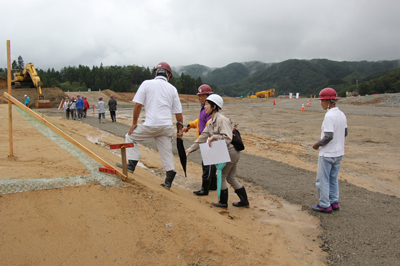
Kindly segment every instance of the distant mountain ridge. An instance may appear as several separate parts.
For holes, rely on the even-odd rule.
[[[375,73],[388,73],[384,71],[392,70],[400,67],[400,60],[382,61],[334,61],[326,59],[313,59],[309,60],[292,59],[277,63],[265,63],[258,61],[253,61],[240,63],[236,62],[220,68],[213,68],[202,65],[196,64],[185,66],[173,67],[173,73],[180,75],[183,73],[194,78],[200,77],[203,82],[218,86],[218,93],[229,96],[237,96],[250,94],[261,90],[276,89],[276,95],[285,94],[298,92],[303,95],[316,94],[324,87],[332,87],[343,94],[347,88],[355,84],[357,80],[364,78]]]

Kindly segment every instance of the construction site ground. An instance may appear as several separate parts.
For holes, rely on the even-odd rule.
[[[160,186],[165,174],[153,140],[141,144],[142,160],[134,174],[129,174],[130,183],[122,183],[116,176],[106,175],[116,183],[105,183],[85,162],[90,160],[62,145],[59,140],[30,119],[18,108],[13,108],[13,143],[14,157],[9,157],[7,104],[0,105],[2,121],[0,131],[1,144],[0,181],[28,180],[47,180],[70,177],[84,179],[95,176],[95,180],[81,185],[0,195],[0,264],[9,265],[203,265],[398,265],[400,261],[400,201],[399,108],[398,94],[344,99],[337,106],[347,114],[350,135],[346,138],[346,151],[340,171],[340,210],[331,214],[314,213],[310,208],[318,202],[315,184],[318,155],[311,145],[318,140],[324,113],[318,101],[313,99],[310,106],[301,111],[302,102],[306,105],[307,99],[276,99],[276,106],[271,99],[245,99],[225,98],[223,114],[238,124],[246,149],[242,152],[238,167],[238,178],[247,188],[251,208],[237,209],[230,204],[239,199],[230,187],[229,194],[229,209],[212,208],[210,203],[218,201],[216,191],[205,197],[197,197],[191,192],[200,187],[201,165],[200,151],[191,154],[188,159],[188,177],[184,175],[177,156],[175,162],[178,173],[171,190],[166,190]],[[129,101],[134,95],[103,91],[82,93],[93,106],[101,95],[107,102],[111,93],[118,99],[117,123],[112,123],[107,111],[105,124],[98,124],[97,111],[89,110],[87,118],[81,121],[66,120],[62,111],[55,109],[35,110],[83,145],[111,164],[121,160],[117,152],[109,150],[109,144],[122,143],[131,123],[133,104]],[[199,108],[196,96],[181,95],[185,125],[196,118]],[[184,135],[185,148],[196,138],[193,130]],[[71,97],[78,93],[65,93]]]

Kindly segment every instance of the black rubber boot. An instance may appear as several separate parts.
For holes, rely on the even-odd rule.
[[[221,190],[221,193],[220,198],[218,203],[211,202],[213,203],[211,204],[217,207],[226,208],[228,207],[227,201],[228,203],[228,187],[227,189]]]
[[[138,162],[139,161],[133,160],[128,160],[127,169],[127,170],[132,172],[132,174],[135,170],[136,166]]]
[[[235,190],[235,192],[238,196],[240,198],[240,202],[234,202],[232,205],[236,207],[248,207],[249,205],[249,204],[246,191],[244,187],[244,185],[242,188]]]
[[[217,175],[214,173],[211,177],[211,183],[209,189],[211,191],[216,191],[217,189]]]
[[[175,177],[176,173],[176,172],[172,170],[167,172],[166,173],[166,177],[165,181],[160,185],[167,189],[170,189],[173,181]]]
[[[202,185],[201,189],[193,192],[195,194],[199,196],[205,196],[209,194],[209,189],[211,181],[210,179],[203,179],[202,184]]]

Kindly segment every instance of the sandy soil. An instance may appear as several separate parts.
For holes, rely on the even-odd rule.
[[[239,125],[246,148],[242,155],[239,176],[248,189],[251,208],[239,209],[230,206],[226,211],[211,207],[210,203],[217,200],[216,191],[206,197],[195,197],[191,191],[198,188],[200,183],[199,155],[189,156],[187,179],[183,174],[176,157],[178,173],[174,187],[169,192],[159,186],[164,176],[158,154],[148,142],[142,147],[143,165],[130,177],[132,181],[121,187],[107,187],[94,183],[87,185],[0,195],[0,254],[3,265],[74,265],[78,264],[93,265],[125,264],[132,265],[309,265],[336,264],[395,265],[400,259],[399,241],[392,238],[399,233],[398,222],[400,211],[397,204],[400,194],[400,162],[397,137],[400,133],[399,108],[368,105],[352,105],[349,100],[338,106],[347,114],[350,134],[346,140],[346,153],[340,173],[343,209],[333,215],[316,215],[310,211],[311,205],[317,203],[314,181],[318,154],[310,147],[320,137],[320,128],[324,113],[316,100],[303,112],[300,105],[305,99],[278,99],[274,106],[271,99],[227,99],[223,113]],[[7,122],[0,126],[1,147],[0,180],[51,178],[63,176],[88,175],[88,169],[74,156],[34,128],[13,108],[13,126],[14,158],[9,158],[8,131]],[[132,110],[130,103],[124,103],[117,113],[118,123],[99,124],[90,112],[84,123],[65,119],[56,111],[47,109],[45,117],[68,134],[111,164],[121,159],[107,148],[110,144],[123,142],[123,135],[130,122]],[[360,214],[352,212],[364,200],[385,204],[383,214],[381,205],[375,204],[377,220],[368,221],[360,207]],[[199,113],[195,97],[182,96],[185,121],[191,121]],[[383,232],[371,236],[376,240],[366,239],[362,232],[355,230],[354,225],[364,221],[364,233],[375,226],[379,216],[383,219],[381,226]],[[185,137],[185,145],[189,145],[196,135],[191,130]],[[3,121],[7,120],[7,105],[0,105]],[[230,190],[230,203],[237,200],[237,196]],[[344,232],[345,238],[329,232]],[[388,240],[393,246],[388,248]]]
[[[176,186],[169,192],[160,186],[161,178],[140,167],[124,187],[104,187],[94,183],[87,186],[69,187],[0,195],[0,254],[3,265],[108,265],[112,264],[145,265],[257,265],[265,264],[284,265],[322,265],[325,255],[319,248],[317,220],[299,208],[273,196],[261,192],[250,195],[254,208],[222,210],[210,207],[210,201],[217,200],[215,191],[210,197],[198,198],[193,196],[191,190]],[[9,152],[7,123],[3,123],[0,130],[1,142],[1,179],[32,179],[79,175],[86,175],[87,171],[80,161],[32,127],[14,108],[13,113],[13,134],[14,158],[8,157]],[[122,143],[122,139],[100,131],[84,124],[55,117],[48,117],[50,121],[102,158],[112,163],[121,159],[101,144]],[[148,148],[143,155],[147,167],[157,169],[161,167],[157,153]],[[200,166],[191,162],[188,168],[190,178],[197,181],[200,173]],[[0,105],[3,121],[7,119],[7,105]]]

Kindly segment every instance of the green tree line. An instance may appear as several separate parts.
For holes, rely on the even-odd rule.
[[[390,71],[385,71],[374,74],[359,80],[359,84],[358,91],[360,95],[364,95],[388,93],[400,93],[400,68]],[[358,86],[352,85],[343,91],[356,91]],[[342,90],[339,94],[343,94]]]
[[[180,67],[178,73],[173,72],[174,76],[170,81],[182,94],[196,94],[199,86],[204,83],[209,84],[214,91],[224,96],[245,96],[263,90],[275,89],[277,95],[299,92],[303,97],[312,94],[318,94],[321,89],[327,87],[333,87],[341,97],[345,96],[347,91],[356,91],[357,80],[359,85],[359,93],[363,95],[367,94],[399,92],[399,79],[398,70],[400,66],[400,60],[371,62],[367,61],[346,61],[340,62],[324,59],[301,60],[291,59],[278,63],[263,63],[258,61],[242,63],[233,63],[221,68],[211,68],[198,64]],[[105,66],[101,65],[91,67],[81,65],[65,67],[58,71],[53,68],[46,71],[38,69],[39,76],[45,87],[59,87],[65,91],[85,90],[89,88],[93,90],[108,89],[119,92],[135,92],[140,84],[147,79],[152,79],[154,75],[151,69],[134,65],[124,66]],[[19,55],[18,60],[13,61],[13,69],[22,69],[24,64],[23,58]],[[5,70],[0,68],[0,75],[6,77]]]
[[[145,80],[154,79],[154,72],[148,68],[134,65],[122,66],[101,66],[93,66],[92,68],[83,65],[63,67],[60,71],[50,68],[46,71],[36,67],[37,72],[44,87],[58,87],[65,91],[82,91],[90,89],[94,91],[109,89],[118,92],[136,92],[141,83]],[[184,94],[196,94],[198,87],[203,84],[201,77],[193,78],[182,73],[180,76],[173,73],[174,77],[169,82],[176,87],[179,93]],[[24,67],[23,59],[20,55],[17,62],[15,59],[12,64],[13,71],[21,71]],[[0,75],[6,77],[7,73],[7,69],[0,68]],[[218,89],[215,85],[210,85],[215,91]]]

